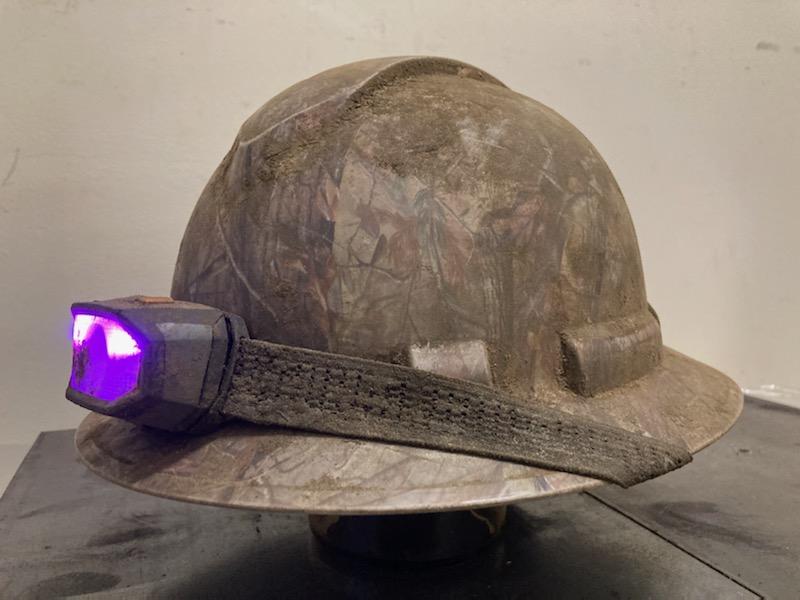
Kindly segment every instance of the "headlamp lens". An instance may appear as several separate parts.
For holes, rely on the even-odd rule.
[[[142,349],[139,343],[130,332],[119,322],[103,316],[85,313],[74,314],[73,330],[73,362],[70,387],[89,396],[111,403],[137,389],[142,360]]]

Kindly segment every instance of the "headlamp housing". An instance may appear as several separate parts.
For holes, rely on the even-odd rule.
[[[248,335],[242,318],[212,307],[160,297],[134,296],[114,300],[73,303],[73,365],[66,397],[73,402],[90,410],[141,424],[174,431],[186,431],[216,425],[224,418],[213,409],[229,373],[228,364],[240,337]]]

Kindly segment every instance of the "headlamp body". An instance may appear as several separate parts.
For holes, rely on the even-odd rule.
[[[72,373],[66,395],[69,400],[92,411],[172,431],[201,430],[217,424],[225,418],[213,409],[229,374],[229,358],[234,352],[239,339],[248,335],[244,321],[239,317],[209,306],[163,298],[135,296],[111,300],[77,303],[72,306],[74,320]]]

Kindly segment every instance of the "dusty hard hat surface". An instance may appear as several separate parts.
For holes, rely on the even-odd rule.
[[[647,301],[636,235],[622,193],[602,157],[575,127],[549,108],[509,89],[486,72],[453,60],[425,58],[394,58],[365,61],[326,71],[279,94],[248,119],[199,200],[186,231],[175,270],[172,297],[217,307],[243,317],[253,338],[375,360],[409,364],[409,347],[479,341],[488,349],[491,382],[519,403],[538,403],[660,439],[685,443],[694,452],[718,438],[733,424],[741,408],[741,390],[723,374],[662,346],[660,323]],[[204,437],[187,438],[154,432],[91,414],[78,431],[78,451],[93,470],[112,480],[141,491],[193,501],[265,509],[331,513],[412,512],[487,505],[580,489],[599,483],[589,478],[456,454],[235,424]]]

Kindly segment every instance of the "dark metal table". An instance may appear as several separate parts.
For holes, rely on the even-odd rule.
[[[91,474],[76,460],[71,431],[41,433],[0,502],[0,598],[49,598],[69,596],[92,598],[529,598],[715,598],[800,598],[800,411],[749,399],[740,421],[730,433],[683,469],[626,491],[608,486],[593,492],[521,503],[510,511],[506,534],[492,547],[465,560],[449,564],[407,566],[369,562],[333,554],[313,541],[304,516],[260,513],[185,504],[126,491]]]

